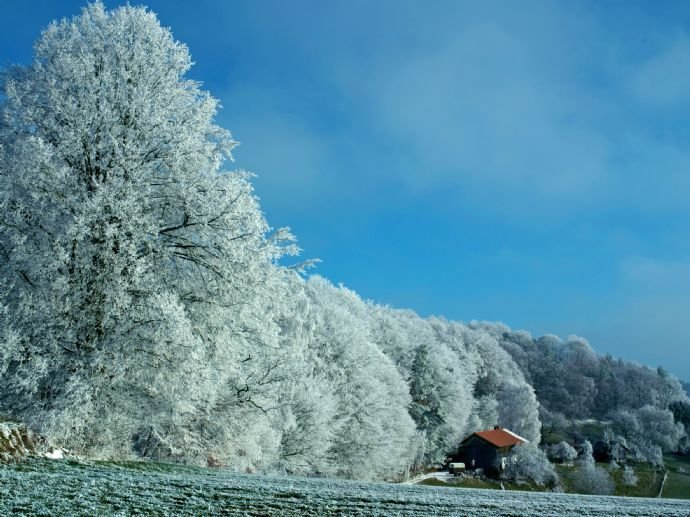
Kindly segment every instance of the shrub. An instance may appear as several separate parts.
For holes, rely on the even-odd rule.
[[[560,443],[549,446],[546,451],[548,459],[557,463],[563,463],[571,461],[577,458],[577,450],[565,441],[561,441]]]
[[[552,465],[548,460],[546,453],[533,444],[528,444],[515,447],[506,461],[506,468],[504,473],[506,477],[517,480],[526,479],[530,480],[539,485],[544,485],[552,487],[558,485],[559,479]]]

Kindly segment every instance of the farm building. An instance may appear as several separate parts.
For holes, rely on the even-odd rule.
[[[593,449],[593,456],[596,462],[605,462],[609,463],[614,461],[618,463],[623,463],[634,457],[633,451],[620,441],[610,440],[608,441],[599,441],[594,444]]]
[[[487,473],[497,473],[504,469],[507,456],[515,446],[529,442],[525,439],[507,429],[495,425],[494,429],[475,432],[463,440],[460,444],[456,454],[452,458],[451,462],[463,462],[467,469],[483,468]]]

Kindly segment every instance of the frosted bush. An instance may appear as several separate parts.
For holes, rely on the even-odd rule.
[[[560,482],[553,466],[548,460],[546,453],[538,447],[532,444],[527,444],[515,447],[507,459],[506,464],[505,476],[511,478],[519,480],[524,479],[531,480],[540,485],[555,486]]]

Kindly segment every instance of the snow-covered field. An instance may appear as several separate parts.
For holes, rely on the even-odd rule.
[[[690,501],[627,498],[440,488],[378,483],[366,483],[327,479],[234,474],[223,471],[154,464],[88,464],[64,461],[37,460],[22,464],[0,466],[0,514],[70,515],[183,515],[187,514],[254,515],[498,515],[641,515],[690,516]]]

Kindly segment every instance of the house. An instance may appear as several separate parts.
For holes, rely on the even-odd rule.
[[[451,458],[452,462],[463,462],[467,469],[483,468],[487,473],[500,473],[505,467],[506,458],[514,447],[529,442],[525,439],[507,429],[496,426],[492,429],[474,432],[460,443],[457,453]]]

